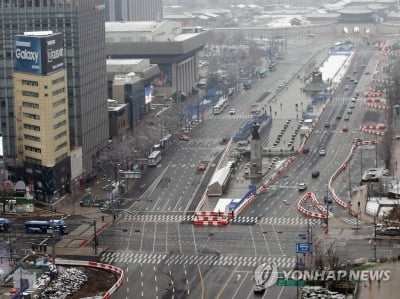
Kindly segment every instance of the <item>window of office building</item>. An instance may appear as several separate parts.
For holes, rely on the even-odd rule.
[[[54,125],[54,129],[56,129],[66,125],[66,120],[64,120]]]
[[[67,99],[63,98],[59,100],[58,100],[53,103],[53,107],[56,107],[60,105],[65,103],[67,101],[65,100]]]
[[[27,124],[22,125],[24,126],[24,129],[27,129],[35,131],[40,131],[40,126],[38,126]]]
[[[52,82],[53,85],[60,83],[65,81],[65,77],[59,77],[61,78],[54,79]]]
[[[40,120],[40,115],[28,113],[23,112],[22,115],[23,113],[23,117],[33,119]]]
[[[40,159],[32,158],[34,157],[25,156],[25,161],[28,163],[36,164],[38,165],[42,165],[42,161]]]
[[[67,135],[67,131],[64,131],[54,136],[54,140],[57,140]]]
[[[24,134],[24,139],[32,141],[39,142],[41,141],[41,138],[40,137],[26,134]]]
[[[39,153],[41,153],[41,148],[34,147],[26,145],[24,146],[25,150],[34,152]]]
[[[57,157],[56,156],[55,162],[58,163],[62,161],[66,158],[67,158],[67,153],[63,153],[63,154]]]
[[[52,96],[55,96],[61,94],[65,92],[65,88],[61,88],[52,92]]]
[[[38,109],[39,108],[39,104],[35,103],[27,102],[23,101],[22,104],[23,107],[32,108]]]
[[[61,149],[65,148],[67,146],[67,142],[63,142],[65,143],[62,143],[58,145],[55,147],[55,151],[59,151]]]
[[[36,92],[26,91],[23,90],[22,93],[23,96],[33,97],[37,97],[35,98],[39,97],[39,93]]]
[[[22,85],[31,86],[38,86],[38,81],[27,80],[23,80],[21,81]]]
[[[62,109],[64,110],[61,110],[55,113],[54,114],[53,118],[56,118],[62,115],[65,115],[66,113],[66,109]]]

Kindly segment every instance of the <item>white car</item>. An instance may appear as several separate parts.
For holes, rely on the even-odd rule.
[[[298,186],[298,191],[303,191],[307,189],[307,184],[305,183],[299,183]]]
[[[231,110],[230,108],[229,114],[232,115],[236,114],[236,110],[232,108]]]
[[[320,157],[321,156],[325,156],[326,155],[326,151],[323,149],[322,148],[319,152]]]

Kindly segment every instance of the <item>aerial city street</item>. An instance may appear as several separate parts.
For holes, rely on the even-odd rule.
[[[304,0],[298,8],[292,1],[249,2],[195,0],[190,4],[169,0],[128,1],[120,7],[114,1],[78,0],[21,1],[3,0],[0,4],[0,72],[1,165],[0,234],[0,298],[203,298],[207,299],[278,298],[396,298],[400,288],[396,283],[400,276],[400,171],[397,164],[400,159],[400,104],[399,91],[400,17],[387,11],[399,12],[398,1],[342,1]]]

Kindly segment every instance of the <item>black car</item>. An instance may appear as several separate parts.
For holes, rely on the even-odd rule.
[[[313,171],[311,175],[314,179],[315,178],[319,176],[320,175],[320,171]]]

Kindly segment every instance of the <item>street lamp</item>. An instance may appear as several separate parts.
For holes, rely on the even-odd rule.
[[[358,201],[357,206],[358,204],[356,219],[357,217],[357,231],[359,227],[359,220],[360,206],[360,201]]]

